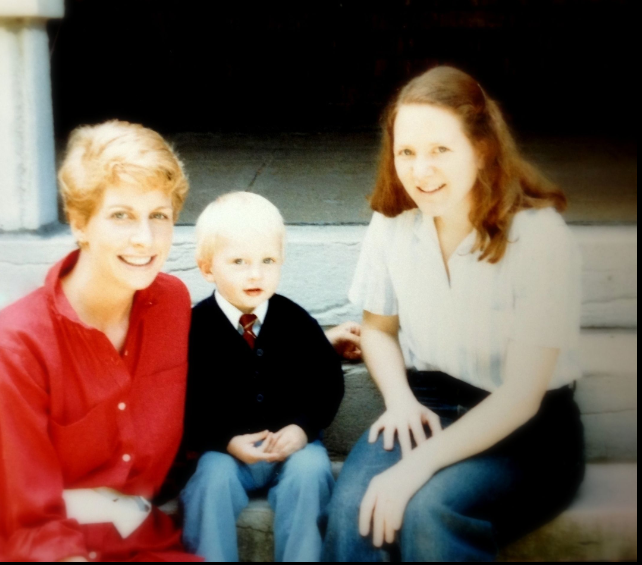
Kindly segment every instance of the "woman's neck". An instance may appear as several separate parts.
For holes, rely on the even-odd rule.
[[[63,290],[72,307],[83,322],[104,332],[115,326],[128,323],[135,292],[109,283],[92,268],[91,261],[87,254],[81,251],[78,261],[71,272],[61,281]]]
[[[469,219],[469,209],[463,209],[455,213],[445,216],[435,217],[434,221],[444,259],[446,263],[452,255],[462,242],[466,239],[473,229],[473,225]]]

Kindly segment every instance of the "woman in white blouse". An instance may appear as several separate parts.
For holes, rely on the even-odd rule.
[[[362,351],[368,368],[383,395],[387,409],[355,446],[345,464],[331,504],[324,553],[326,561],[386,561],[386,551],[398,551],[401,561],[493,561],[500,547],[555,516],[572,500],[584,474],[583,431],[572,390],[580,374],[577,354],[580,319],[580,260],[577,246],[560,214],[566,206],[565,197],[520,156],[497,105],[469,75],[449,67],[437,67],[410,81],[392,104],[385,119],[381,164],[371,205],[375,212],[365,239],[349,298],[363,307]]]

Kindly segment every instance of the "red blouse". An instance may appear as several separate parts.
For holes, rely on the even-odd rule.
[[[83,556],[93,561],[195,561],[199,558],[184,553],[179,532],[168,517],[156,508],[133,534],[123,540],[112,524],[79,525],[74,519],[67,519],[62,489],[109,487],[126,494],[152,498],[160,488],[176,453],[182,436],[190,307],[189,292],[178,279],[161,273],[149,288],[136,294],[122,357],[103,333],[82,323],[63,293],[59,279],[71,270],[78,258],[77,250],[51,269],[43,287],[0,312],[0,561],[55,561],[73,556]]]

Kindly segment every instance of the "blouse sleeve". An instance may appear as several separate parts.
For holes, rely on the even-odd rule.
[[[579,342],[581,307],[581,259],[578,245],[572,233],[560,215],[552,209],[532,211],[525,226],[518,234],[519,256],[515,264],[515,323],[513,337],[516,341],[520,341],[543,347],[566,349],[577,347]]]
[[[349,295],[350,301],[362,309],[377,315],[393,316],[398,314],[398,304],[390,274],[386,250],[391,244],[391,224],[393,220],[386,218],[379,213],[375,212],[364,239]]]
[[[49,397],[44,385],[43,372],[35,357],[25,348],[10,348],[0,341],[0,548],[3,552],[0,561],[55,561],[74,556],[88,556],[83,536],[77,523],[66,518],[66,509],[62,498],[63,486],[62,473],[58,459],[48,434],[48,417]]]

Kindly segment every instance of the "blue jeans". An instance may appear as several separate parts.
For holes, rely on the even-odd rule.
[[[322,560],[333,562],[376,562],[398,560],[405,562],[494,561],[500,547],[548,521],[570,503],[584,475],[583,430],[571,388],[546,394],[538,415],[488,451],[443,469],[434,475],[412,498],[405,512],[403,525],[397,537],[398,543],[378,549],[373,546],[371,538],[359,536],[358,515],[361,501],[372,478],[397,463],[401,457],[399,444],[390,452],[383,449],[381,436],[376,444],[368,444],[367,433],[363,435],[351,452],[339,477],[330,507]],[[417,398],[440,416],[445,428],[489,394],[439,373],[422,373],[410,383]]]
[[[281,562],[319,562],[322,542],[318,522],[325,512],[334,486],[334,480],[327,451],[318,439],[292,455],[284,463],[269,463],[261,462],[251,465],[244,464],[230,455],[218,452],[206,452],[199,461],[196,472],[181,493],[184,515],[183,540],[188,550],[205,558],[206,562],[238,562],[236,523],[241,512],[249,503],[248,494],[268,487],[268,500],[275,513],[274,528],[275,550],[275,560]]]

